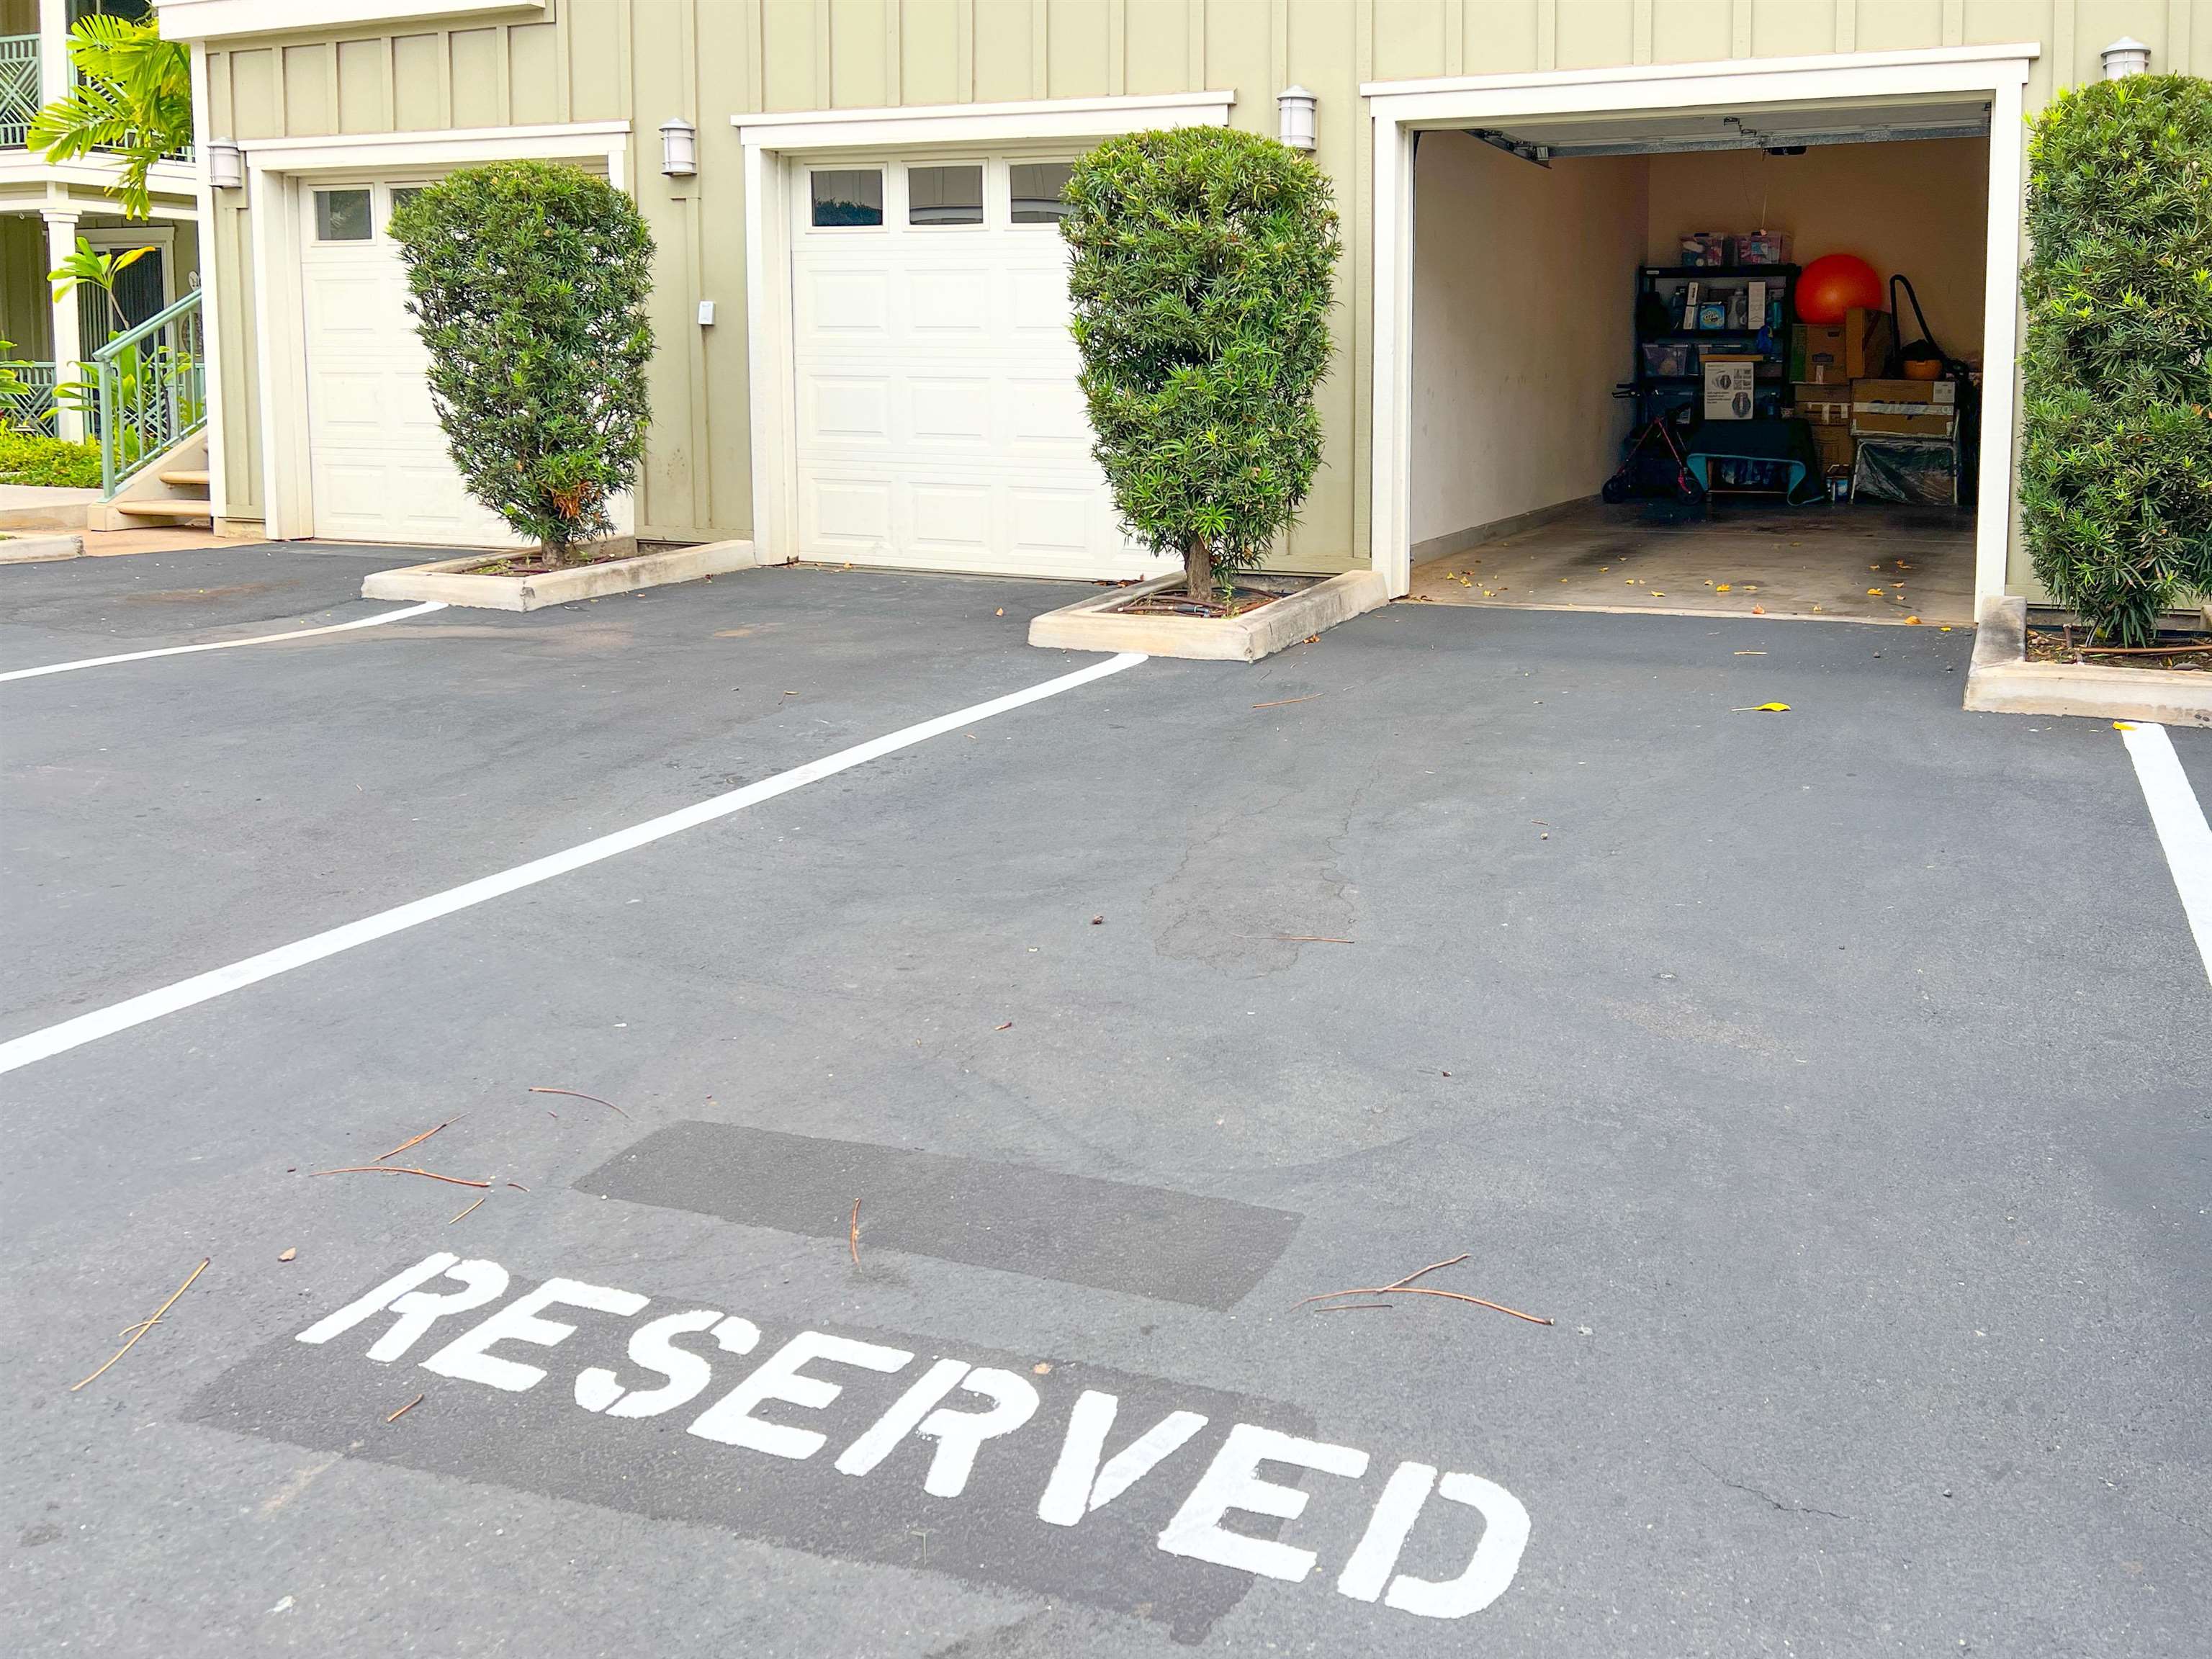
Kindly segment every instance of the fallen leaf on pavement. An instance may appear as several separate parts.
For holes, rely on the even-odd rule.
[[[1767,702],[1763,704],[1735,708],[1729,712],[1790,712],[1790,705],[1780,702]]]
[[[290,1262],[296,1258],[297,1252],[296,1248],[289,1248],[280,1253],[277,1259],[281,1262]]]

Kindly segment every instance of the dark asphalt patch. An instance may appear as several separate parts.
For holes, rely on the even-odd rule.
[[[819,1237],[846,1238],[854,1200],[860,1200],[863,1243],[962,1263],[1225,1311],[1256,1286],[1287,1246],[1302,1218],[1293,1212],[1160,1188],[887,1146],[693,1121],[661,1129],[576,1182],[575,1190]]]
[[[801,1462],[694,1436],[689,1428],[801,1328],[761,1322],[759,1341],[743,1357],[720,1352],[710,1336],[686,1335],[677,1345],[713,1364],[713,1379],[690,1400],[657,1416],[627,1419],[580,1406],[574,1378],[589,1367],[609,1367],[623,1385],[647,1389],[667,1380],[623,1358],[631,1322],[561,1304],[547,1313],[577,1333],[552,1351],[510,1338],[492,1358],[544,1367],[544,1380],[516,1393],[430,1373],[422,1363],[492,1311],[491,1304],[434,1322],[394,1364],[366,1357],[397,1320],[383,1312],[315,1346],[289,1333],[259,1348],[216,1380],[186,1410],[185,1420],[237,1433],[641,1515],[720,1527],[750,1539],[844,1560],[915,1567],[1127,1614],[1166,1626],[1176,1642],[1197,1644],[1252,1585],[1251,1573],[1164,1553],[1158,1536],[1238,1422],[1309,1436],[1311,1417],[1285,1403],[1079,1364],[992,1352],[941,1338],[817,1323],[805,1328],[899,1349],[915,1357],[895,1376],[817,1358],[806,1372],[842,1389],[819,1411],[772,1398],[755,1411],[761,1420],[825,1433],[823,1449]],[[1013,1432],[982,1442],[963,1492],[946,1498],[923,1491],[933,1444],[909,1432],[866,1475],[842,1474],[832,1462],[946,1353],[1027,1379],[1041,1398],[1035,1417]],[[1206,1425],[1117,1497],[1066,1527],[1038,1517],[1076,1401],[1087,1389],[1115,1395],[1119,1408],[1104,1449],[1109,1458],[1175,1411],[1202,1413]],[[1234,1529],[1255,1539],[1276,1539],[1282,1522],[1240,1510]],[[655,1301],[641,1319],[690,1309],[690,1301]],[[1301,1470],[1270,1464],[1268,1479],[1297,1486]],[[538,1282],[518,1270],[513,1290]]]

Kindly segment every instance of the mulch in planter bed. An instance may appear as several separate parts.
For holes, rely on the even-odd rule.
[[[2200,634],[2161,635],[2156,645],[2142,647],[2092,647],[2071,629],[2031,629],[2027,635],[2027,658],[2032,662],[2212,672],[2212,639]]]

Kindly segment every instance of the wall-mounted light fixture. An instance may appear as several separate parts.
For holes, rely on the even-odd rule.
[[[1285,146],[1296,149],[1310,151],[1316,148],[1316,94],[1295,84],[1279,94],[1279,138]]]
[[[214,189],[234,190],[242,188],[245,182],[243,155],[239,146],[230,142],[217,141],[210,143],[207,149],[210,181]]]
[[[2131,37],[2124,36],[2104,49],[2100,54],[2106,80],[2115,80],[2148,71],[2151,51],[2148,45]]]
[[[663,151],[661,170],[668,177],[690,177],[696,174],[696,129],[692,124],[679,118],[674,118],[660,125]]]

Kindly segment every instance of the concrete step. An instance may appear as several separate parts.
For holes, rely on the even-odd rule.
[[[198,501],[174,499],[142,499],[115,501],[112,506],[114,511],[127,517],[161,520],[211,519],[211,503],[204,499]]]
[[[204,470],[170,470],[160,472],[158,476],[162,483],[181,489],[197,489],[204,496],[210,484],[210,473]]]

